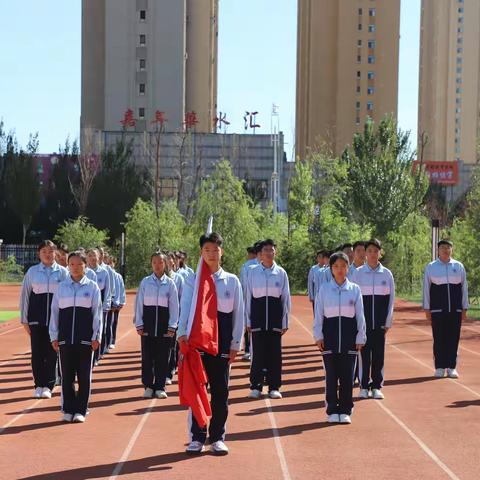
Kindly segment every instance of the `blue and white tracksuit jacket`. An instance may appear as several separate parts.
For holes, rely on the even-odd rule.
[[[347,280],[340,286],[333,280],[322,285],[315,299],[315,311],[313,333],[315,341],[324,340],[324,355],[335,353],[356,353],[356,344],[364,345],[366,341],[365,323],[362,296],[359,286]]]
[[[247,282],[246,305],[246,322],[248,327],[250,327],[252,332],[263,331],[275,331],[280,332],[284,329],[288,328],[288,318],[291,308],[291,300],[288,276],[284,269],[274,262],[271,268],[267,268],[261,263],[249,271]]]
[[[217,299],[219,352],[219,356],[226,358],[229,357],[230,350],[240,351],[241,347],[244,330],[244,307],[242,287],[237,276],[227,272],[221,268],[212,275],[215,283]],[[181,311],[177,334],[177,337],[188,336],[191,328],[189,324],[190,313],[194,296],[196,273],[188,278],[185,284],[181,302]]]
[[[59,285],[67,278],[68,274],[67,269],[54,262],[50,268],[41,263],[30,267],[23,280],[20,301],[21,323],[25,324],[43,326],[48,326],[50,321],[51,305],[53,296],[57,291]]]
[[[49,333],[51,341],[58,340],[59,345],[74,345],[78,344],[91,345],[92,341],[96,340],[100,342],[102,330],[102,305],[100,289],[96,283],[84,276],[79,282],[75,282],[71,277],[67,279],[60,284],[52,302],[51,317],[49,328]]]
[[[144,336],[153,337],[168,337],[168,330],[175,331],[178,325],[179,309],[178,293],[174,281],[164,273],[160,279],[153,273],[141,281],[135,300],[135,309],[134,324],[137,329],[143,329]]]
[[[468,295],[468,286],[465,269],[463,264],[453,259],[446,263],[438,259],[427,265],[424,273],[423,294],[423,308],[433,313],[445,313],[460,312],[469,308]]]
[[[96,268],[92,269],[97,277],[97,283],[100,290],[103,306],[103,311],[108,312],[111,308],[111,291],[110,276],[107,269],[99,265]]]

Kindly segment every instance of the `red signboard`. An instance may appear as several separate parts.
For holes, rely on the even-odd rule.
[[[459,182],[458,165],[458,161],[447,161],[443,162],[437,161],[424,161],[423,164],[426,173],[429,177],[430,183],[436,183],[446,185],[457,185]],[[415,160],[414,165],[414,170],[417,168],[420,162]]]

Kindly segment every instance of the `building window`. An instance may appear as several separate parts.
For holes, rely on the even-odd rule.
[[[456,100],[456,104],[461,104],[461,98],[457,97]]]
[[[369,95],[373,95],[374,93],[374,87],[368,87],[367,90],[367,94]]]
[[[370,49],[374,49],[376,44],[375,41],[376,40],[369,40],[368,43],[368,48]]]
[[[456,89],[456,93],[459,94],[463,93],[462,92],[462,88],[461,87],[457,87]]]
[[[140,83],[139,86],[139,94],[141,95],[145,95],[145,85],[144,83]]]
[[[139,17],[140,21],[146,21],[146,10],[140,10],[139,13]]]
[[[464,31],[463,27],[458,27],[457,29],[457,33],[463,33]]]
[[[462,67],[457,67],[456,72],[457,74],[461,74],[462,72]]]
[[[373,24],[369,24],[368,28],[368,32],[372,33],[375,32],[375,25]]]
[[[362,15],[363,13],[363,12],[362,8],[358,8],[358,15]]]
[[[368,63],[370,64],[374,64],[375,62],[375,57],[374,55],[370,55],[369,57],[368,55]]]
[[[357,85],[356,88],[356,93],[359,93],[357,94],[361,93],[361,89],[360,85]]]
[[[361,63],[361,55],[357,55],[357,63]]]
[[[455,148],[455,153],[459,154],[460,152],[460,148],[461,147],[457,146]]]
[[[140,107],[138,111],[139,117],[140,119],[144,119],[145,117],[145,109],[144,107]]]
[[[460,47],[458,48],[457,49],[457,54],[461,54],[463,53],[463,49],[464,48]]]
[[[462,78],[461,77],[457,77],[456,79],[456,83],[459,84],[463,83],[462,82]]]
[[[356,103],[356,109],[359,110],[360,108],[360,103],[358,100]]]
[[[461,108],[456,108],[455,111],[456,114],[460,114],[461,112]]]
[[[140,34],[139,37],[139,43],[141,46],[145,46],[146,44],[146,35],[144,34]]]
[[[356,116],[356,124],[357,126],[360,125],[360,117],[358,116]]]
[[[373,111],[373,102],[367,102],[367,111]]]
[[[458,19],[458,23],[463,23],[464,19],[464,17],[459,17]]]
[[[357,42],[357,46],[360,47],[362,46],[362,41],[360,38]]]
[[[463,62],[461,57],[457,57],[456,61],[457,63],[458,64],[464,63]]]
[[[358,27],[358,31],[362,31],[362,25],[363,24],[359,23],[357,29]]]
[[[139,69],[142,71],[146,69],[146,59],[140,59],[139,62]]]
[[[457,39],[457,43],[459,44],[463,44],[463,37],[458,37]]]
[[[160,193],[160,198],[163,200],[174,198],[176,198],[178,193],[178,180],[174,178],[160,178],[160,183],[159,187]]]
[[[375,78],[375,72],[371,71],[369,71],[367,76],[369,80],[371,80]]]
[[[459,7],[458,9],[458,13],[464,13],[464,8],[463,7]]]
[[[369,16],[371,17],[375,17],[376,15],[376,13],[375,8],[370,8],[369,11]]]
[[[361,71],[357,71],[357,79],[360,79],[361,77]]]

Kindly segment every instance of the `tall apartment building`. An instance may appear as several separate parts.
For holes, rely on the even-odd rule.
[[[466,173],[477,160],[477,145],[479,133],[479,116],[480,64],[480,0],[422,0],[420,52],[420,71],[418,127],[419,153],[422,149],[422,135],[424,140],[423,158],[427,161],[459,161],[461,182],[465,182]]]
[[[298,0],[297,72],[296,117],[296,155],[303,159],[308,149],[326,142],[335,154],[340,154],[347,144],[351,144],[354,134],[360,130],[368,116],[378,122],[386,114],[397,116],[399,48],[400,0]]]
[[[88,127],[102,131],[119,131],[122,127],[121,122],[127,109],[132,109],[136,123],[136,129],[140,131],[151,129],[151,123],[157,110],[165,112],[167,131],[176,131],[181,128],[186,112],[195,111],[197,119],[196,132],[213,132],[216,113],[217,91],[217,70],[218,0],[82,0],[82,78],[81,129]]]

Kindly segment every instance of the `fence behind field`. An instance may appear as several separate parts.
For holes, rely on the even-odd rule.
[[[31,266],[38,263],[37,249],[37,245],[26,245],[24,246],[20,244],[8,244],[0,246],[0,261],[6,262],[9,257],[13,256],[17,264],[23,267],[24,272]]]

